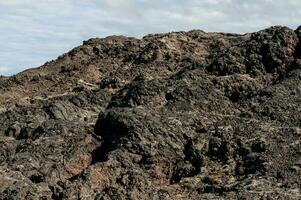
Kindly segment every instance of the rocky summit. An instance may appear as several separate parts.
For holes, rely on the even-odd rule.
[[[286,27],[276,26],[258,32],[245,34],[209,33],[198,30],[148,35],[140,39],[118,36],[112,36],[102,39],[96,38],[85,41],[82,45],[36,69],[31,69],[10,77],[0,76],[0,199],[57,200],[69,199],[100,200],[146,199],[150,200],[193,199],[301,199],[301,27],[294,31]]]

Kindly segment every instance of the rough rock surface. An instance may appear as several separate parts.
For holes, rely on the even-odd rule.
[[[301,199],[301,27],[294,31],[285,27],[273,27],[254,33],[239,35],[235,34],[209,33],[197,30],[186,32],[150,35],[140,39],[113,36],[102,39],[90,39],[80,46],[37,69],[31,69],[11,77],[0,77],[0,199],[93,199],[97,200],[124,199]]]

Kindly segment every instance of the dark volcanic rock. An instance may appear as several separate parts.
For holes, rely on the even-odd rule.
[[[6,199],[300,199],[301,147],[301,40],[300,27],[295,31],[285,27],[272,27],[255,33],[240,35],[196,31],[151,35],[139,39],[114,36],[102,39],[90,39],[80,46],[39,68],[28,70],[12,77],[0,77],[0,143],[0,156],[1,198]]]

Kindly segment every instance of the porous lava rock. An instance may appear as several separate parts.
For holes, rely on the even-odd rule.
[[[244,34],[208,33],[198,30],[148,35],[140,39],[117,36],[111,36],[103,39],[95,38],[85,41],[82,45],[36,69],[30,69],[10,77],[0,77],[0,199],[115,199],[294,199],[301,199],[301,36],[300,27],[294,31],[287,27],[275,26],[258,32]]]

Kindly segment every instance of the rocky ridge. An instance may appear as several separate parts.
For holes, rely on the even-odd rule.
[[[258,32],[241,35],[220,33],[207,33],[199,30],[162,34],[148,35],[141,39],[113,36],[101,39],[96,38],[86,41],[80,46],[39,68],[28,70],[11,77],[0,77],[0,194],[1,199],[301,199],[301,193],[301,55],[301,27],[294,31],[286,27],[275,26]]]

